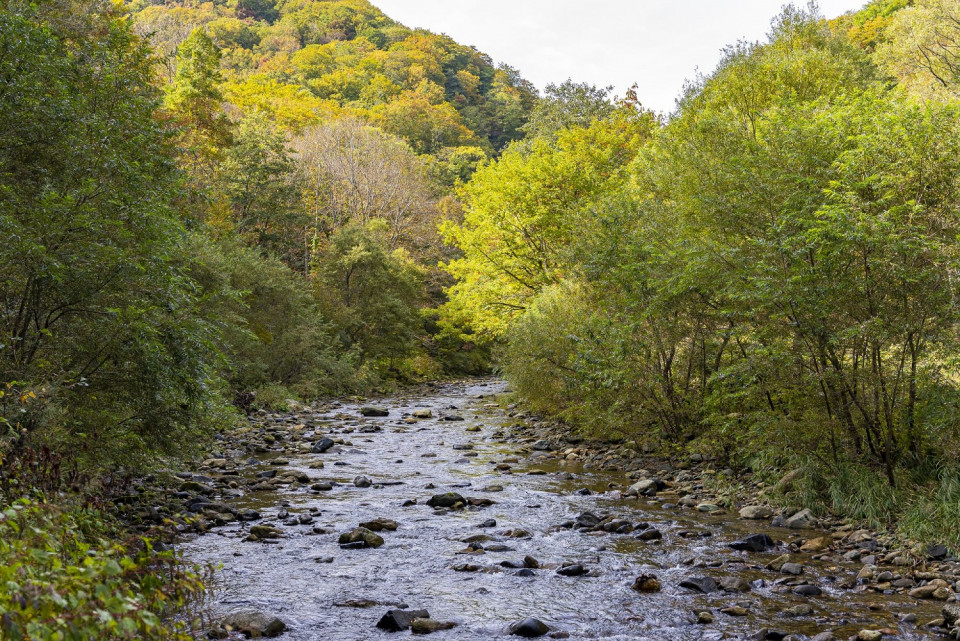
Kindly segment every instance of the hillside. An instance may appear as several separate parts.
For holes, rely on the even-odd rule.
[[[347,116],[358,117],[406,140],[417,153],[449,157],[460,147],[479,147],[489,156],[523,135],[519,132],[537,96],[536,90],[513,69],[505,65],[495,66],[487,55],[442,36],[422,30],[412,30],[393,21],[365,0],[292,0],[274,5],[268,0],[240,0],[236,2],[174,3],[133,2],[129,7],[134,14],[137,32],[147,35],[164,60],[169,80],[174,77],[178,47],[197,27],[204,27],[222,53],[225,98],[243,114],[259,109],[294,131],[331,117]]]

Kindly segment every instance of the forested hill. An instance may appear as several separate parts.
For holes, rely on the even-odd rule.
[[[508,65],[495,66],[489,56],[444,36],[403,27],[365,0],[280,0],[231,0],[227,2],[149,2],[136,0],[128,6],[135,16],[136,31],[148,37],[163,60],[170,81],[176,73],[178,47],[201,26],[222,54],[225,99],[244,115],[259,110],[287,128],[298,130],[326,119],[347,116],[358,117],[406,140],[417,153],[449,157],[462,148],[479,148],[489,156],[523,135],[520,130],[537,96],[536,90]]]

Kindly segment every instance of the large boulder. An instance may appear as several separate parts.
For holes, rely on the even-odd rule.
[[[390,632],[397,632],[410,629],[413,619],[429,619],[431,615],[425,610],[401,610],[395,609],[390,611],[383,615],[376,625],[377,628]]]
[[[362,416],[369,417],[385,417],[389,415],[389,411],[387,408],[379,406],[365,406],[360,408],[360,412]]]
[[[732,549],[740,551],[761,552],[767,551],[775,546],[774,542],[767,534],[752,534],[744,538],[733,542],[729,545]]]
[[[750,520],[765,520],[773,517],[774,511],[771,507],[759,505],[761,506],[746,506],[740,509],[739,514],[740,518]]]
[[[379,535],[364,527],[360,527],[348,532],[342,533],[339,538],[339,545],[347,545],[363,543],[363,547],[377,548],[384,544],[384,539]]]
[[[466,505],[467,501],[462,495],[454,492],[446,492],[448,493],[434,495],[427,501],[427,505],[437,508],[453,508],[459,506],[461,507]]]
[[[277,637],[288,628],[284,622],[275,616],[256,610],[249,609],[236,611],[228,615],[221,621],[221,625],[229,630],[238,632],[246,636],[255,638],[262,637]]]

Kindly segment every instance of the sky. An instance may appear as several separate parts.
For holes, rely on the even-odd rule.
[[[385,14],[407,26],[447,34],[460,43],[474,46],[500,63],[507,63],[542,90],[549,82],[559,84],[568,78],[602,87],[612,85],[619,96],[636,81],[639,97],[644,106],[665,113],[672,111],[685,80],[694,77],[697,70],[709,74],[720,60],[722,47],[740,40],[763,40],[773,19],[787,0],[372,0]],[[829,18],[860,8],[866,0],[819,0],[820,11]]]

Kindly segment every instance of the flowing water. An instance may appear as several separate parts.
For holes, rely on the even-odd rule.
[[[305,424],[304,438],[318,433],[347,442],[321,454],[285,452],[286,469],[302,470],[316,480],[336,481],[333,491],[315,492],[304,485],[272,492],[252,492],[224,500],[239,508],[255,508],[265,517],[256,523],[280,526],[285,535],[274,543],[244,542],[251,523],[231,523],[181,544],[188,560],[221,565],[211,599],[213,616],[250,606],[278,615],[289,627],[284,640],[364,641],[408,636],[380,631],[374,626],[385,611],[400,604],[427,609],[433,619],[457,622],[457,628],[432,634],[433,639],[487,639],[504,636],[509,623],[531,615],[575,639],[692,639],[748,638],[765,628],[807,637],[829,629],[843,639],[865,628],[895,630],[901,639],[937,638],[935,632],[898,621],[912,612],[920,624],[939,616],[939,603],[915,600],[905,595],[839,589],[835,583],[858,572],[859,563],[820,563],[805,555],[795,555],[806,566],[804,577],[824,590],[821,597],[792,595],[782,582],[795,578],[762,568],[786,549],[783,544],[768,553],[735,552],[725,545],[752,532],[768,533],[778,541],[793,541],[805,533],[670,506],[643,498],[623,499],[610,489],[630,483],[624,473],[598,472],[511,444],[507,437],[515,421],[492,401],[504,389],[500,381],[484,380],[438,387],[429,392],[379,401],[391,411],[386,418],[360,418],[359,406],[346,403],[322,412],[303,412],[276,419],[286,424]],[[612,513],[633,523],[648,522],[663,533],[663,540],[644,542],[629,534],[589,533],[557,526],[583,512]],[[378,548],[343,550],[337,535],[378,516],[399,522],[398,530],[381,532],[386,544]],[[739,576],[754,584],[747,593],[694,593],[678,586],[688,576]],[[425,504],[431,495],[450,491],[496,502],[490,506],[438,512]],[[547,567],[526,578],[499,563],[522,560],[528,554]],[[641,594],[630,587],[639,574],[656,574],[664,588],[657,594]],[[571,561],[583,564],[591,576],[558,576],[553,565]],[[266,468],[278,453],[268,453],[240,468],[246,478]],[[482,554],[463,554],[468,536],[491,535]],[[310,525],[282,525],[279,510],[314,516]],[[782,612],[799,604],[812,605],[812,615],[785,617]],[[410,423],[403,420],[417,409],[431,409],[433,418]],[[719,608],[741,604],[750,614],[739,617],[720,613]],[[696,611],[712,610],[714,622],[698,625]],[[361,474],[373,480],[373,487],[357,488],[352,481]],[[494,469],[512,456],[519,459],[509,471]],[[454,571],[460,563],[481,566],[479,572]],[[348,601],[376,602],[371,608],[348,607]],[[509,536],[510,531],[527,530],[529,537]],[[496,527],[479,528],[487,519],[496,519]],[[460,415],[464,421],[443,420],[448,415]],[[323,460],[323,470],[309,467]]]

